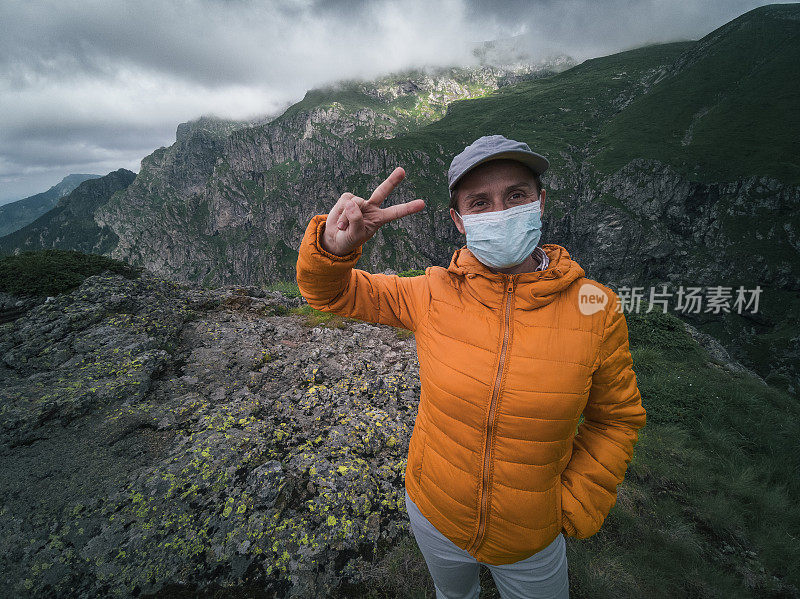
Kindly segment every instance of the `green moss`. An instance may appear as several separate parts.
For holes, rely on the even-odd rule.
[[[681,320],[668,312],[663,312],[657,307],[649,313],[644,312],[647,308],[647,302],[643,300],[640,312],[625,313],[626,322],[628,327],[630,344],[640,349],[649,348],[668,358],[699,367],[707,357],[706,353],[690,336]]]
[[[610,194],[606,193],[602,193],[599,198],[600,202],[613,207],[633,217],[637,217],[637,215],[632,211],[620,200],[616,197]]]

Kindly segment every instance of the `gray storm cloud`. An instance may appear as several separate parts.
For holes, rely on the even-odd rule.
[[[311,88],[343,78],[367,78],[414,66],[473,64],[472,48],[479,42],[522,34],[532,57],[562,52],[580,60],[648,43],[700,37],[732,18],[765,2],[738,0],[605,0],[559,0],[495,2],[472,0],[333,1],[329,2],[298,1],[252,2],[240,0],[119,1],[9,1],[0,4],[0,203],[43,191],[71,172],[105,173],[123,167],[138,171],[140,159],[157,147],[173,143],[176,124],[208,114],[237,119],[251,119],[277,113]]]

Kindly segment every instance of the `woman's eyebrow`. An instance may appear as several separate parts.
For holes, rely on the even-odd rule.
[[[531,189],[531,185],[525,181],[513,184],[506,187],[503,193],[507,193],[515,189],[525,188],[526,189]],[[467,195],[464,199],[468,201],[474,199],[478,199],[487,197],[487,192],[476,192]]]

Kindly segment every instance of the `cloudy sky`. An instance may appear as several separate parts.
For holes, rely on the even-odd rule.
[[[473,64],[472,48],[479,42],[523,34],[531,56],[565,53],[579,61],[648,43],[699,38],[738,15],[765,3],[757,0],[517,0],[506,2],[486,0],[276,0],[268,1],[232,0],[1,0],[0,5],[0,204],[44,191],[70,173],[104,174],[122,167],[138,172],[141,158],[173,142],[177,124],[207,115],[249,120],[277,113],[304,96],[307,89],[342,78],[368,78],[413,66]]]

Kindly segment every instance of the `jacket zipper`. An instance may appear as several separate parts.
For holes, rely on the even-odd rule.
[[[505,311],[503,344],[489,408],[488,428],[484,450],[483,483],[481,489],[481,508],[479,512],[479,524],[477,536],[467,551],[471,553],[479,546],[483,539],[488,511],[488,491],[487,491],[489,471],[491,444],[494,432],[496,405],[501,385],[501,381],[510,335],[510,316],[512,311],[513,295],[516,280],[515,275],[511,275],[510,280],[506,279],[504,290],[504,307]]]

